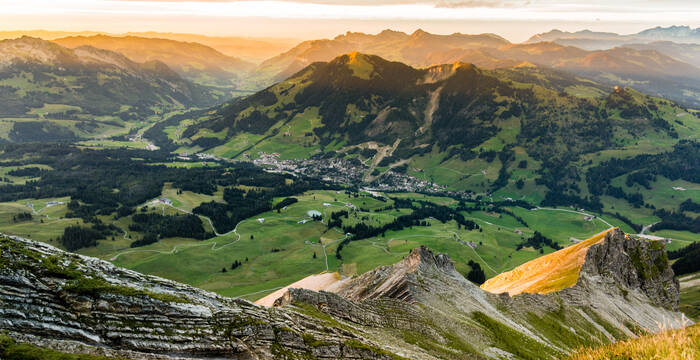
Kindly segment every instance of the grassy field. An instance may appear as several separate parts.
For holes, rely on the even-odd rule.
[[[150,144],[146,141],[128,141],[106,140],[89,140],[76,143],[79,145],[92,148],[122,148],[141,149],[145,149]]]
[[[51,241],[63,234],[63,229],[69,225],[82,224],[82,220],[78,219],[68,219],[64,218],[67,211],[66,205],[70,198],[50,198],[37,200],[30,199],[11,202],[0,203],[0,232],[26,237],[36,240],[47,242],[53,245],[59,245]],[[32,220],[24,221],[14,221],[13,217],[22,213],[28,213],[32,214]],[[46,207],[46,204],[51,201],[63,202],[63,204]]]
[[[5,179],[9,180],[9,183],[14,184],[23,185],[28,181],[37,180],[37,178],[33,178],[24,176],[22,177],[9,175],[9,172],[19,169],[26,168],[39,168],[47,170],[51,170],[51,167],[41,164],[28,164],[30,165],[16,166],[8,166],[0,167],[0,179]]]
[[[696,273],[683,276],[679,278],[681,289],[681,300],[680,311],[684,312],[687,316],[695,321],[700,321],[700,273]]]
[[[515,207],[508,208],[529,225],[524,225],[511,215],[489,211],[463,212],[464,217],[478,224],[482,230],[461,230],[454,221],[443,223],[433,219],[427,219],[431,226],[416,226],[398,231],[387,231],[383,236],[350,242],[342,251],[342,261],[336,258],[336,247],[346,237],[338,228],[328,229],[325,223],[333,212],[348,210],[351,215],[343,221],[346,226],[360,222],[374,225],[385,224],[401,215],[411,213],[410,209],[386,209],[394,200],[382,201],[363,193],[356,197],[337,191],[311,191],[295,197],[300,201],[281,210],[262,213],[239,223],[235,232],[203,241],[181,238],[168,238],[144,247],[130,248],[130,243],[144,235],[128,231],[130,217],[115,220],[112,216],[99,216],[103,222],[115,224],[126,232],[118,236],[99,241],[97,246],[80,250],[82,254],[99,257],[130,269],[183,282],[228,296],[238,296],[253,300],[260,298],[285,285],[324,271],[337,271],[346,276],[358,275],[377,266],[392,264],[400,260],[413,248],[425,245],[438,252],[447,253],[455,262],[457,270],[466,275],[471,269],[467,264],[470,260],[482,263],[487,279],[555,250],[544,246],[542,253],[528,246],[516,252],[516,245],[538,230],[563,246],[572,245],[571,238],[585,239],[608,228],[607,222],[615,226],[623,225],[621,221],[608,217],[587,221],[584,214],[568,208],[531,210]],[[77,219],[64,219],[68,198],[28,200],[0,204],[0,232],[25,236],[42,241],[49,241],[61,235],[64,227],[82,221]],[[172,206],[156,203],[146,205],[147,211],[165,214],[178,214],[189,212],[203,202],[221,201],[222,187],[212,196],[185,191],[180,193],[170,184],[166,184],[161,195],[172,202]],[[427,201],[455,208],[459,202],[450,198],[400,192],[389,196]],[[12,220],[13,215],[32,211],[26,204],[31,203],[41,216],[35,215],[33,220],[17,223]],[[323,215],[323,222],[312,221],[309,214],[313,209]],[[65,204],[44,208],[49,200],[61,201]],[[679,232],[672,235],[690,240],[694,235]],[[209,222],[204,218],[205,230],[214,231]],[[231,264],[239,260],[243,265],[233,270]]]
[[[569,360],[635,359],[643,360],[647,359],[682,360],[700,359],[700,325],[694,325],[681,329],[664,331],[660,333],[623,341],[597,348],[584,348],[579,350],[573,355],[569,357]]]

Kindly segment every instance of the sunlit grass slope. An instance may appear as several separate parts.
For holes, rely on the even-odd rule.
[[[508,292],[511,296],[525,292],[530,293],[548,293],[560,290],[575,285],[581,268],[585,260],[585,256],[589,247],[603,241],[606,234],[613,230],[612,228],[595,235],[580,243],[533,260],[519,266],[511,271],[503,273],[487,281],[481,286],[484,290],[494,293]]]
[[[667,331],[634,339],[623,341],[597,348],[592,349],[588,348],[582,349],[568,359],[571,360],[626,359],[642,360],[647,359],[682,360],[700,359],[700,325],[697,324],[683,329]]]

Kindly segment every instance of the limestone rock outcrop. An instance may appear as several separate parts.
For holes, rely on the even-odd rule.
[[[116,267],[105,261],[64,252],[48,245],[19,238],[0,237],[0,327],[16,339],[71,352],[88,352],[132,358],[207,358],[266,359],[288,357],[328,359],[347,358],[390,359],[389,355],[374,350],[374,344],[352,333],[330,326],[322,320],[290,309],[261,307],[244,300],[227,298],[182,284]]]
[[[185,285],[119,268],[100,260],[68,253],[44,244],[17,238],[0,237],[0,327],[16,339],[71,352],[89,352],[137,359],[158,358],[204,359],[209,358],[254,359],[408,359],[558,358],[583,345],[601,344],[636,335],[642,331],[659,331],[659,325],[671,328],[689,325],[689,321],[678,311],[678,285],[668,264],[663,244],[634,239],[617,230],[608,233],[603,241],[589,248],[575,285],[556,292],[514,295],[489,293],[468,281],[458,272],[447,255],[434,253],[425,247],[416,248],[398,264],[379,267],[362,275],[344,280],[330,292],[290,289],[269,309],[243,300],[226,298]]]

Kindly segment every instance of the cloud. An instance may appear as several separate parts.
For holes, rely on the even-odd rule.
[[[499,0],[440,0],[435,3],[435,7],[442,8],[516,8],[529,6],[532,2],[524,0],[507,0],[503,1]]]

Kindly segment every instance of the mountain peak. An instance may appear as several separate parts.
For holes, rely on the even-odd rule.
[[[456,270],[452,261],[447,254],[436,254],[425,246],[421,246],[412,250],[407,257],[392,266],[382,266],[363,274],[340,286],[337,292],[343,297],[357,301],[369,299],[390,298],[410,302],[415,301],[416,276],[425,276],[438,279],[443,277],[456,278],[462,277]]]
[[[678,281],[675,279],[665,254],[665,247],[662,242],[635,239],[618,228],[610,228],[584,241],[528,262],[488,280],[480,288],[493,293],[507,293],[512,296],[524,293],[546,294],[554,292],[567,293],[574,296],[593,287],[638,289],[646,295],[655,305],[674,310],[678,308],[679,295]]]
[[[54,64],[59,63],[63,65],[67,63],[78,62],[77,57],[68,49],[48,41],[38,38],[25,35],[19,38],[0,41],[0,66],[7,65],[15,61],[29,62],[48,63]]]
[[[378,57],[361,53],[357,51],[355,51],[339,56],[331,62],[346,66],[353,72],[353,76],[366,80],[371,79],[375,69],[375,64],[384,60]]]
[[[403,32],[390,29],[385,29],[376,35],[381,36],[404,36],[407,35]]]
[[[418,268],[439,270],[447,273],[455,271],[454,264],[448,255],[443,253],[435,253],[424,245],[421,246],[412,250],[408,257],[403,260],[409,268],[413,268],[418,269]]]
[[[429,35],[431,34],[427,32],[422,29],[418,28],[420,29],[415,30],[411,35],[413,37],[419,37]]]

